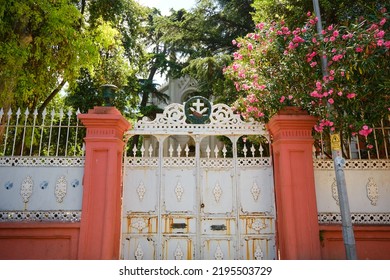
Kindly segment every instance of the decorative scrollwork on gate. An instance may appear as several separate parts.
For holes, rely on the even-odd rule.
[[[232,108],[224,104],[219,104],[213,105],[202,100],[202,104],[209,104],[211,105],[211,110],[207,106],[207,111],[212,111],[210,115],[206,114],[204,106],[199,108],[200,104],[194,107],[196,112],[192,112],[191,116],[197,113],[201,116],[202,122],[193,121],[189,121],[188,116],[186,116],[185,105],[176,103],[168,105],[161,114],[157,114],[155,120],[150,120],[147,118],[142,119],[135,124],[132,130],[128,131],[127,134],[133,135],[140,134],[144,134],[146,131],[151,134],[167,135],[172,133],[172,129],[177,132],[186,132],[190,131],[195,134],[222,135],[229,131],[230,135],[233,132],[239,135],[264,135],[268,140],[268,133],[266,132],[264,124],[252,120],[246,121],[242,120],[241,116],[233,111]],[[202,119],[208,117],[207,121]],[[199,112],[195,109],[198,108]]]

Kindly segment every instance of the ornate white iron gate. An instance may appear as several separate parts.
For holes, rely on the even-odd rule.
[[[184,104],[171,104],[152,121],[143,120],[138,122],[128,134],[130,138],[135,135],[142,135],[142,145],[140,149],[133,148],[132,155],[125,159],[123,205],[122,238],[122,247],[121,258],[126,259],[272,259],[276,258],[275,247],[275,221],[274,194],[271,158],[263,155],[269,154],[269,139],[263,125],[255,122],[244,122],[228,106],[221,104],[213,105],[201,97],[194,97]],[[260,144],[248,146],[243,137],[254,135],[262,137],[264,141]],[[215,136],[225,136],[229,141],[219,141]]]

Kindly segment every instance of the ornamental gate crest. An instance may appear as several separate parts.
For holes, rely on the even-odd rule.
[[[223,104],[214,105],[202,97],[193,97],[184,104],[172,104],[167,106],[162,114],[158,114],[154,120],[143,119],[135,124],[133,129],[127,132],[128,143],[132,143],[134,136],[139,137],[138,145],[130,146],[125,157],[122,226],[121,259],[159,259],[276,259],[275,238],[275,217],[272,160],[270,156],[270,138],[263,124],[252,121],[246,122],[228,106]]]

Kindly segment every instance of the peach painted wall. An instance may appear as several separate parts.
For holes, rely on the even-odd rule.
[[[80,223],[0,223],[0,259],[7,260],[15,260],[20,259],[27,260],[31,259],[38,260],[66,260],[77,259],[78,255],[78,248],[80,227]]]
[[[356,244],[356,248],[358,259],[363,260],[390,260],[390,226],[370,225],[354,226],[354,232]],[[341,225],[320,225],[321,247],[321,251],[322,259],[327,260],[341,260],[346,258],[342,235]]]

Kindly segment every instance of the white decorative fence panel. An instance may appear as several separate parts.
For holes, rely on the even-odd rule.
[[[350,207],[353,223],[358,224],[390,224],[390,160],[347,160],[344,170]],[[333,161],[327,160],[314,160],[315,172],[315,180],[318,210],[320,223],[340,223],[341,219],[335,177],[335,173],[333,167]]]
[[[84,170],[83,166],[7,166],[0,166],[0,211],[8,210],[11,211],[28,211],[51,210],[81,210],[82,190],[82,179]]]
[[[21,221],[80,221],[83,188],[82,187],[84,167],[84,149],[83,138],[85,134],[85,129],[78,121],[76,112],[61,109],[57,112],[53,110],[48,114],[45,109],[40,116],[36,110],[30,113],[29,110],[4,111],[0,108],[0,222]]]

